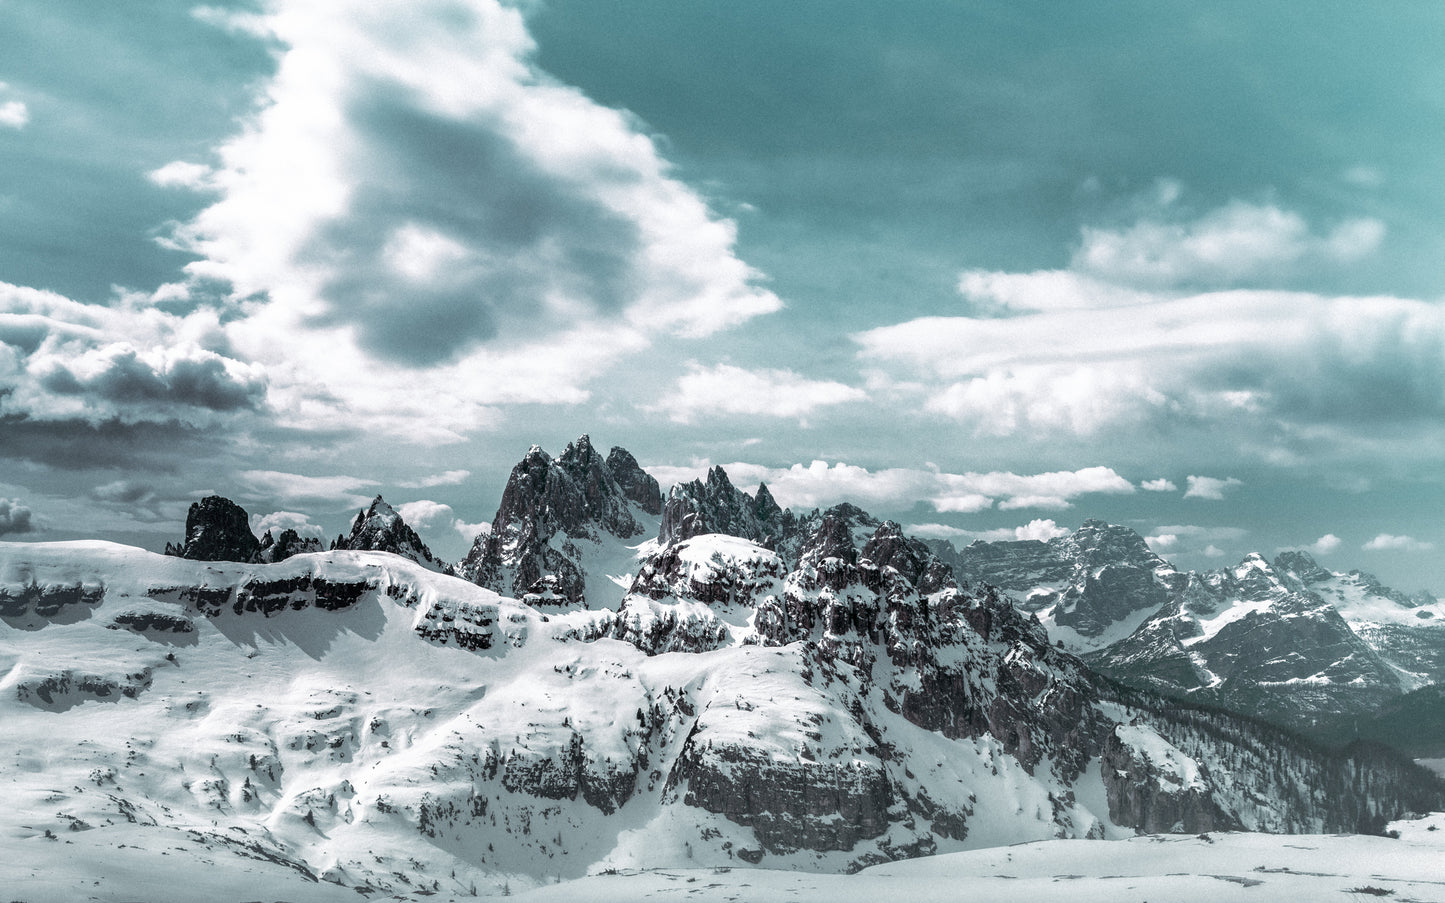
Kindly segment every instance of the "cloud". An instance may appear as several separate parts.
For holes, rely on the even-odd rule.
[[[959,279],[967,316],[928,316],[853,334],[874,398],[965,425],[978,436],[1097,436],[1129,429],[1226,429],[1248,445],[1264,434],[1355,431],[1361,423],[1435,423],[1445,419],[1445,305],[1387,296],[1333,296],[1236,284],[1271,284],[1274,263],[1292,260],[1311,269],[1321,261],[1346,262],[1370,250],[1379,239],[1378,226],[1358,219],[1325,231],[1312,230],[1298,213],[1236,202],[1193,221],[1164,228],[1150,218],[1123,230],[1088,230],[1071,269],[1020,273],[968,270]],[[1228,272],[1211,272],[1214,260]]]
[[[448,505],[430,500],[417,500],[398,505],[396,509],[403,519],[415,529],[430,529],[436,526],[439,521],[448,525],[456,519],[453,509]]]
[[[431,535],[434,531],[446,530],[454,531],[466,541],[471,542],[480,534],[490,530],[490,523],[468,523],[456,516],[454,511],[449,505],[429,500],[419,500],[398,505],[397,510],[405,521],[420,533]]]
[[[1159,478],[1153,480],[1143,481],[1138,485],[1141,490],[1152,492],[1172,492],[1177,491],[1177,485],[1167,478]]]
[[[303,537],[321,538],[325,535],[321,526],[311,523],[307,514],[288,511],[276,511],[265,515],[251,514],[249,518],[251,530],[259,537],[270,531],[274,538],[287,529],[295,530],[297,534]]]
[[[458,469],[422,477],[416,480],[397,484],[400,488],[413,489],[429,488],[459,484],[471,476],[470,470]]]
[[[1093,309],[1134,306],[1155,300],[1154,293],[1127,288],[1080,273],[1064,270],[1051,270],[1017,273],[971,269],[963,272],[959,277],[958,292],[980,312],[1005,314],[1026,311]]]
[[[1044,542],[1072,533],[1069,529],[1058,526],[1052,519],[1035,519],[1027,524],[1012,528],[1002,528],[980,531],[970,530],[937,523],[913,524],[904,528],[908,534],[926,538],[954,539],[959,538],[989,542],[1031,540]]]
[[[1309,546],[1307,550],[1313,554],[1318,555],[1326,555],[1332,553],[1341,545],[1342,541],[1339,537],[1331,533],[1328,533],[1318,538],[1314,543]]]
[[[689,423],[701,416],[728,414],[800,419],[820,407],[864,401],[867,396],[862,390],[837,382],[808,379],[790,370],[776,369],[748,370],[724,363],[708,369],[694,362],[689,364],[689,371],[661,401],[647,410],[666,412],[675,422]]]
[[[1433,543],[1418,540],[1408,535],[1397,535],[1382,533],[1362,545],[1362,549],[1368,551],[1393,551],[1416,552],[1428,551],[1434,548]]]
[[[1298,265],[1307,262],[1349,263],[1375,252],[1384,236],[1384,225],[1375,219],[1347,220],[1323,235],[1315,234],[1302,215],[1273,206],[1234,201],[1189,223],[1146,219],[1120,230],[1085,228],[1071,268],[1114,283],[1171,286],[1194,284],[1227,285],[1288,275]]]
[[[109,503],[128,506],[149,505],[157,499],[156,490],[150,484],[129,480],[117,480],[94,488],[91,492],[92,497]]]
[[[809,465],[796,464],[784,469],[739,462],[723,465],[729,476],[739,487],[764,482],[781,505],[803,508],[825,507],[845,501],[894,509],[925,501],[941,513],[972,513],[996,507],[1000,510],[1039,508],[1059,510],[1070,508],[1077,497],[1090,494],[1132,494],[1134,486],[1110,468],[1096,467],[1036,474],[1019,474],[1002,471],[954,474],[932,469],[891,468],[874,471],[854,465],[813,460]],[[702,477],[712,464],[704,459],[695,459],[689,466],[650,466],[645,468],[665,485]]]
[[[193,284],[223,283],[245,315],[227,322],[227,335],[242,353],[269,366],[272,399],[285,423],[301,427],[366,419],[373,427],[421,442],[454,442],[494,421],[500,404],[577,404],[589,399],[588,383],[623,356],[640,352],[659,336],[702,337],[780,308],[781,302],[735,254],[736,225],[713,214],[701,197],[676,178],[643,125],[626,112],[604,107],[538,69],[522,11],[494,0],[424,0],[414,5],[278,0],[266,15],[237,17],[212,8],[199,17],[246,34],[261,35],[276,48],[277,70],[240,133],[215,150],[219,165],[171,164],[152,173],[153,182],[215,191],[216,200],[166,240],[200,258],[186,268]],[[403,386],[387,376],[397,365],[411,370]],[[307,352],[320,344],[329,349],[323,363]]]
[[[370,496],[356,494],[361,490],[377,486],[378,481],[341,475],[318,477],[282,472],[262,470],[246,470],[236,475],[252,496],[284,499],[288,501],[312,501],[336,503],[355,508],[364,507],[372,500]]]
[[[1145,541],[1156,554],[1177,556],[1181,555],[1198,554],[1213,558],[1226,554],[1219,546],[1238,546],[1247,538],[1248,531],[1240,527],[1177,524],[1157,526],[1145,536]]]
[[[0,126],[17,130],[23,129],[29,123],[29,111],[27,106],[24,102],[16,100],[10,100],[0,103]]]
[[[159,187],[170,188],[181,188],[199,191],[208,190],[213,186],[213,171],[210,166],[183,161],[174,161],[147,173],[147,178]]]
[[[82,304],[51,292],[0,283],[0,389],[0,413],[42,420],[83,420],[95,424],[114,419],[127,423],[180,421],[199,426],[212,426],[239,413],[258,411],[265,406],[269,383],[265,368],[232,355],[217,312],[203,309],[179,316],[156,308],[149,297],[123,294],[109,305]]]
[[[37,528],[32,517],[32,511],[17,499],[0,498],[0,536],[15,534],[25,534],[33,531]]]
[[[1208,500],[1222,500],[1226,491],[1244,484],[1234,477],[1224,478],[1189,475],[1187,479],[1187,488],[1184,494],[1184,498],[1198,498]]]

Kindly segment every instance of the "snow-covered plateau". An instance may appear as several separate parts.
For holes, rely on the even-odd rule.
[[[506,894],[599,875],[574,889],[586,900],[615,887],[628,898],[734,884],[739,900],[798,887],[878,889],[876,870],[856,879],[822,878],[895,860],[1061,838],[1129,838],[1139,830],[1328,832],[1382,824],[1416,804],[1422,785],[1392,762],[1332,757],[1282,743],[1265,729],[1204,712],[1175,712],[1142,695],[1101,696],[1087,671],[1005,603],[962,593],[921,547],[884,522],[860,550],[855,518],[825,514],[788,567],[773,552],[738,538],[706,533],[649,553],[617,611],[565,603],[533,607],[387,552],[344,550],[296,555],[278,563],[193,561],[102,542],[0,543],[0,839],[0,885],[13,900],[419,899]],[[995,859],[939,859],[991,883]],[[1111,856],[1130,847],[1103,841],[1056,847]],[[674,868],[703,870],[617,878],[603,873]],[[1070,865],[1058,873],[1118,874]]]

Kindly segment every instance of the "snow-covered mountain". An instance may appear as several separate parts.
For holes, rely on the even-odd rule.
[[[647,536],[655,534],[663,507],[659,486],[625,449],[614,447],[605,460],[584,434],[555,459],[535,445],[511,471],[498,511],[489,529],[478,536],[469,552],[456,568],[459,575],[481,586],[537,604],[582,606],[612,604],[625,588]]]
[[[617,610],[528,605],[390,553],[337,550],[266,564],[191,561],[104,543],[0,544],[0,710],[5,761],[16,762],[0,832],[29,839],[99,829],[132,839],[136,825],[197,856],[254,858],[369,892],[535,883],[613,867],[753,864],[836,872],[894,858],[1061,836],[1122,836],[1136,829],[1328,831],[1375,827],[1406,810],[1439,806],[1439,789],[1401,761],[1324,754],[1269,729],[1103,683],[1000,597],[959,589],[948,567],[892,523],[878,523],[863,543],[857,508],[821,512],[790,566],[776,552],[739,538],[706,533],[650,552]]]
[[[1306,552],[1283,552],[1272,562],[1254,553],[1234,567],[1204,572],[1180,572],[1149,549],[1142,537],[1128,528],[1090,520],[1069,535],[1045,541],[976,542],[958,551],[937,540],[930,545],[965,578],[997,587],[1011,595],[1020,609],[1035,613],[1053,640],[1084,656],[1096,668],[1131,685],[1207,702],[1334,738],[1343,719],[1352,724],[1408,691],[1445,679],[1445,608],[1427,594],[1408,596],[1359,571],[1329,572]]]

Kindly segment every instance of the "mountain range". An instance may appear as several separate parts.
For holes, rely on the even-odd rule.
[[[1140,831],[1380,832],[1387,820],[1445,805],[1442,785],[1403,756],[1365,744],[1330,751],[1255,717],[1272,711],[1251,692],[1319,700],[1320,714],[1401,696],[1409,686],[1399,655],[1424,669],[1430,645],[1405,618],[1366,630],[1386,602],[1415,614],[1434,608],[1394,597],[1361,575],[1325,575],[1298,556],[1204,575],[1175,571],[1131,531],[1093,521],[1052,543],[931,546],[849,504],[799,514],[780,508],[766,486],[740,491],[719,467],[664,494],[623,448],[601,455],[584,435],[555,458],[534,446],[512,470],[496,517],[460,563],[444,564],[379,496],[333,544],[255,538],[240,507],[214,496],[192,505],[184,541],[162,556],[110,543],[0,543],[0,705],[8,728],[3,753],[17,763],[8,831],[41,840],[102,828],[136,843],[138,861],[158,868],[164,846],[265,862],[369,895],[508,888],[613,869],[680,864],[850,871],[888,860],[1054,837],[1118,838]],[[1281,646],[1305,627],[1315,646]]]

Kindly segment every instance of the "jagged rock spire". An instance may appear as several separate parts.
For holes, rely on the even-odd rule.
[[[191,505],[187,515],[185,540],[180,546],[167,543],[166,554],[194,560],[251,562],[260,550],[260,544],[250,529],[247,512],[229,499],[213,495]]]

